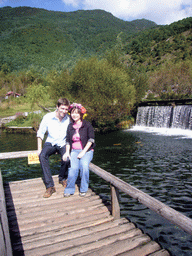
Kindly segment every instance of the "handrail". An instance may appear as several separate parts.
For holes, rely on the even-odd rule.
[[[92,163],[90,163],[89,167],[90,171],[91,171],[103,179],[111,184],[112,206],[112,213],[116,218],[120,217],[120,210],[118,202],[118,190],[122,191],[154,211],[161,216],[168,220],[172,223],[175,224],[188,233],[192,235],[192,219],[189,218],[170,207],[161,202],[129,184],[113,175]],[[12,152],[4,153],[0,153],[0,159],[27,157],[29,153],[37,153],[37,149],[32,151]]]
[[[20,151],[12,152],[0,153],[0,160],[6,159],[19,158],[28,157],[28,154],[35,153],[39,152],[37,150],[33,150],[31,151]]]
[[[145,193],[138,189],[125,182],[97,166],[91,163],[88,168],[94,173],[102,178],[106,181],[108,182],[116,188],[127,194],[157,213],[158,214],[168,220],[172,223],[175,224],[188,233],[192,235],[192,219],[189,218],[170,207],[161,202]]]
[[[9,230],[7,215],[6,210],[5,199],[4,195],[3,184],[2,180],[1,171],[0,172],[0,196],[1,194],[0,203],[0,255],[11,256],[12,256],[12,250],[10,237]]]

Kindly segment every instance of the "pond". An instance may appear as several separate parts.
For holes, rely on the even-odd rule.
[[[96,134],[96,147],[94,155],[93,163],[146,193],[187,216],[192,218],[192,175],[191,171],[192,167],[192,139],[178,135],[167,136],[166,134],[149,133],[149,132],[135,130],[118,131],[105,134]],[[171,255],[180,256],[192,256],[192,236],[183,231],[179,228],[164,219],[149,209],[123,193],[120,193],[120,198],[121,216],[125,217],[134,223],[146,233],[148,234],[164,248],[169,250]],[[37,177],[41,177],[41,169],[39,165],[32,165],[28,166],[27,159],[13,159],[0,161],[0,167],[4,181],[9,181],[25,179]],[[7,134],[0,131],[0,144],[1,142],[0,152],[5,152],[31,150],[37,149],[37,143],[35,134]],[[90,174],[90,186],[106,200],[110,201],[110,186],[94,174]],[[60,161],[59,156],[52,156],[50,159],[51,168],[53,174],[57,174],[59,169]]]

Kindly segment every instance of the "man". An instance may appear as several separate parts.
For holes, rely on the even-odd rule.
[[[47,198],[51,196],[56,191],[49,164],[49,157],[57,152],[61,155],[61,167],[59,173],[59,183],[66,187],[66,181],[68,173],[68,167],[69,161],[63,162],[62,157],[66,150],[65,142],[66,136],[67,128],[70,122],[70,119],[68,115],[68,110],[70,103],[66,98],[60,98],[57,103],[57,107],[56,111],[46,114],[41,121],[39,129],[37,133],[37,138],[39,157],[40,162],[43,173],[43,181],[46,187],[46,191],[43,197]],[[46,132],[49,132],[47,137],[42,150],[42,141]]]

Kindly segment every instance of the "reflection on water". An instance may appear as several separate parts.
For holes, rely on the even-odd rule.
[[[192,143],[191,139],[184,139],[178,136],[167,136],[147,133],[140,131],[133,131],[129,130],[110,133],[106,135],[96,135],[96,142],[97,146],[95,151],[93,163],[108,171],[132,185],[152,196],[189,217],[192,218],[192,177],[191,173],[192,161]],[[123,193],[120,194],[121,204],[121,215],[128,218],[140,228],[172,253],[172,255],[187,256],[192,255],[192,237],[185,232],[170,223],[130,197]],[[0,162],[0,167],[5,180],[10,180],[25,179],[31,177],[37,177],[41,176],[41,170],[38,165],[28,166],[26,159],[14,159]],[[31,150],[36,149],[36,140],[35,135],[13,135],[1,133],[0,138],[1,145],[0,152],[23,150]],[[108,201],[110,197],[110,193],[109,186],[94,174],[91,174],[90,181],[90,185]],[[49,160],[54,174],[58,172],[60,161],[59,156],[54,156]]]

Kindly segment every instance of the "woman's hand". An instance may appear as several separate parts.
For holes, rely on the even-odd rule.
[[[77,158],[79,158],[79,159],[83,157],[89,149],[91,147],[92,143],[93,142],[88,141],[86,145],[83,150],[79,153]]]
[[[77,158],[80,159],[84,156],[86,152],[83,150],[78,154]]]

